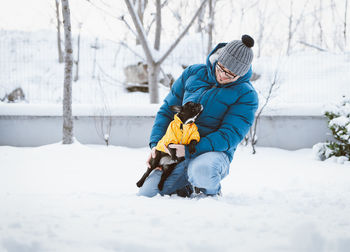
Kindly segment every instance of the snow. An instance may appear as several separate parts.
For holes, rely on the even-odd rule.
[[[314,159],[311,149],[305,149],[294,151],[257,147],[257,155],[253,155],[248,147],[239,147],[232,162],[229,176],[222,181],[223,197],[217,197],[184,199],[177,196],[171,196],[148,198],[137,196],[136,182],[146,169],[145,161],[149,152],[148,148],[131,149],[126,147],[85,145],[76,142],[72,145],[53,144],[34,148],[24,148],[0,146],[0,251],[270,251],[331,251],[346,252],[350,245],[350,162],[340,165],[333,160],[319,161]]]
[[[329,122],[329,127],[335,126],[340,127],[344,127],[348,125],[349,123],[350,125],[350,118],[349,118],[345,116],[341,116],[337,117],[333,119]]]

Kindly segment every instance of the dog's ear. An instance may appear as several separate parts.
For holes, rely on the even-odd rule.
[[[170,108],[173,112],[177,113],[181,112],[182,108],[183,107],[176,105],[172,105],[174,106],[170,106]]]

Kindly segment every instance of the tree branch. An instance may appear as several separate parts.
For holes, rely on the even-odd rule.
[[[256,152],[255,147],[256,142],[257,142],[256,138],[257,130],[257,126],[260,119],[260,117],[263,111],[269,102],[269,101],[272,96],[273,91],[279,80],[279,69],[280,68],[276,67],[273,77],[273,78],[271,81],[267,96],[263,105],[260,109],[255,117],[254,121],[253,126],[250,130],[251,144],[253,150],[253,154],[257,153]]]
[[[125,24],[127,27],[135,36],[137,39],[138,36],[135,32],[130,26],[126,20],[125,20],[124,16],[122,16],[118,19],[120,20],[125,23]]]
[[[314,45],[309,44],[303,41],[298,41],[299,43],[312,48],[316,49],[320,51],[324,51],[322,52],[328,51],[324,49]]]
[[[158,60],[157,64],[161,64],[168,56],[177,45],[184,36],[188,31],[191,26],[194,22],[197,17],[200,13],[202,9],[205,5],[207,1],[208,0],[203,0],[199,8],[185,29],[179,36],[175,41],[169,48],[163,56]],[[129,0],[125,0],[127,1]]]
[[[119,44],[125,47],[132,52],[135,56],[139,57],[142,61],[145,61],[145,58],[139,54],[127,45],[125,42],[121,41],[120,43],[119,41]]]
[[[136,13],[136,12],[133,5],[130,1],[131,0],[125,0],[127,7],[131,16],[137,32],[138,33],[138,37],[146,55],[147,59],[147,61],[151,61],[150,62],[154,61],[151,51],[148,44],[146,35],[144,29],[138,16]]]
[[[306,9],[306,7],[309,2],[309,0],[307,0],[304,4],[302,11],[302,12],[299,17],[292,32],[294,34],[298,27],[301,21],[304,17],[304,13]]]

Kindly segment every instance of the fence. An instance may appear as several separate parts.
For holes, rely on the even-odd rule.
[[[345,94],[350,95],[350,55],[337,55],[326,53],[316,54],[302,53],[279,59],[275,64],[272,58],[261,58],[254,61],[253,70],[261,73],[261,78],[254,82],[254,86],[259,92],[263,102],[275,71],[278,70],[278,88],[274,93],[271,105],[289,103],[289,104],[312,103],[326,104],[333,101]],[[64,64],[58,64],[56,33],[52,32],[31,32],[0,31],[0,98],[18,87],[22,87],[29,103],[62,103],[63,81]],[[141,46],[135,47],[133,42],[125,43],[88,37],[82,37],[80,47],[79,80],[73,83],[73,103],[87,104],[147,104],[149,100],[147,94],[141,93],[125,94],[124,82],[125,78],[123,68],[128,65],[144,60]],[[171,73],[176,79],[183,70],[183,66],[199,63],[205,63],[206,55],[206,44],[199,34],[185,37],[162,66],[163,73]],[[160,102],[170,89],[160,86]],[[77,40],[74,36],[74,48],[75,58],[77,58]],[[76,65],[72,72],[76,75]],[[167,48],[167,45],[163,45],[163,50]]]
[[[56,36],[55,32],[28,32],[0,31],[0,81],[0,98],[18,87],[22,87],[26,96],[26,100],[32,103],[58,103],[62,102],[64,63],[58,64],[58,57]],[[135,64],[141,61],[145,62],[141,46],[135,47],[135,40],[131,46],[126,43],[87,37],[82,37],[80,46],[79,75],[79,80],[73,83],[73,103],[80,103],[148,103],[147,94],[135,94],[125,99],[125,92],[123,84],[125,79],[123,68],[130,64]],[[176,78],[183,70],[182,66],[206,61],[203,53],[205,46],[200,42],[193,48],[185,47],[188,38],[183,40],[162,66],[162,73],[170,73]],[[74,50],[74,58],[77,59],[77,40],[74,36],[73,46]],[[72,76],[76,76],[76,65],[74,65]],[[168,89],[160,94],[165,96]]]

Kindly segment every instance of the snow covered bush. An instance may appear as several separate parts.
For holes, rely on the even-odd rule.
[[[328,126],[331,131],[335,141],[331,141],[326,143],[319,143],[313,146],[314,153],[320,160],[324,160],[334,156],[334,157],[338,157],[337,160],[338,162],[343,163],[346,161],[350,161],[350,98],[345,96],[344,95],[342,101],[338,104],[333,106],[326,111],[325,115],[328,119]]]

